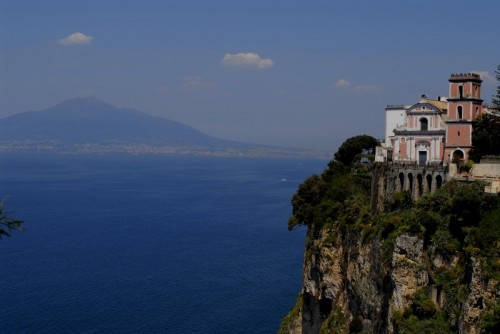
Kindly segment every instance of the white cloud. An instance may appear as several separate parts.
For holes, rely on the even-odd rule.
[[[187,76],[183,78],[183,81],[182,88],[186,89],[195,90],[212,90],[216,88],[216,84],[212,82],[209,82],[203,81],[201,77],[197,76]]]
[[[221,61],[221,65],[228,66],[233,66],[252,67],[260,69],[266,69],[271,67],[274,65],[274,61],[268,58],[262,59],[259,54],[255,53],[247,52],[249,53],[243,53],[233,54],[227,53]]]
[[[344,79],[340,79],[335,82],[335,86],[339,88],[349,88],[351,85],[352,84],[348,81]]]
[[[335,82],[334,86],[339,89],[360,92],[377,92],[381,90],[381,88],[375,85],[362,84],[354,85],[352,83],[345,79],[340,79]]]
[[[473,73],[479,74],[482,80],[486,82],[495,82],[495,77],[491,75],[488,71],[470,71]]]
[[[74,33],[69,35],[63,38],[58,40],[58,44],[65,46],[75,45],[82,44],[91,44],[93,39],[93,37],[88,35],[86,35],[80,32],[76,32]]]

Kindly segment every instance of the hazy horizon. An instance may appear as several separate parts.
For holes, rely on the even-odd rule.
[[[384,131],[384,107],[388,104],[409,104],[417,102],[422,93],[432,97],[448,95],[448,79],[451,73],[480,72],[483,80],[482,98],[487,105],[496,86],[494,71],[500,63],[500,46],[496,42],[500,24],[497,18],[500,2],[489,0],[475,2],[445,0],[431,3],[390,1],[255,1],[251,2],[186,0],[182,1],[68,1],[0,0],[0,118],[26,111],[47,109],[69,98],[93,96],[119,108],[130,108],[183,123],[212,136],[224,139],[260,144],[323,150],[333,150],[347,137],[363,133],[382,138]]]

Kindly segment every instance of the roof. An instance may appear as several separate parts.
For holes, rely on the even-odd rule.
[[[428,103],[432,104],[434,106],[444,112],[445,111],[447,110],[447,101],[443,101],[431,99],[428,99]]]

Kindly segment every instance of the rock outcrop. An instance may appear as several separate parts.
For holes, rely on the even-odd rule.
[[[441,168],[425,168],[418,174],[415,166],[398,169],[383,164],[371,166],[354,163],[348,166],[333,160],[321,175],[313,175],[301,184],[292,199],[292,214],[288,225],[289,231],[298,226],[308,226],[303,268],[303,284],[298,303],[282,323],[280,334],[296,333],[309,334],[358,333],[441,333],[480,334],[500,333],[500,196],[484,193],[484,184],[477,182],[444,181]]]
[[[420,292],[433,303],[429,306],[433,311],[449,310],[452,331],[460,333],[480,333],[479,326],[484,313],[500,296],[498,281],[484,276],[479,261],[473,257],[459,259],[460,253],[445,258],[431,247],[426,248],[423,239],[416,235],[405,233],[398,236],[393,240],[384,240],[373,239],[365,242],[360,234],[336,231],[324,227],[315,239],[309,235],[304,261],[300,311],[295,314],[288,322],[288,330],[282,328],[280,333],[306,334],[325,333],[397,333],[398,317],[414,306],[415,296]],[[453,296],[447,298],[443,286],[444,282],[438,282],[436,277],[445,272],[463,272],[456,287],[461,297]]]

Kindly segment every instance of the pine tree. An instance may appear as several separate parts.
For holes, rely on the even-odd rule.
[[[496,113],[500,113],[500,64],[497,68],[496,72],[495,70],[496,76],[496,78],[499,84],[497,87],[496,94],[493,95],[492,100],[492,107],[495,112],[496,110]]]

